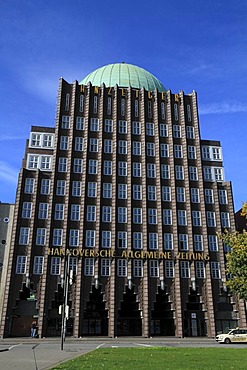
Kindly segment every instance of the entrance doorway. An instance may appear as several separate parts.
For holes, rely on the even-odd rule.
[[[118,311],[117,326],[117,336],[142,336],[142,330],[141,328],[142,324],[140,314],[139,305],[136,299],[136,293],[134,292],[134,288],[130,289],[126,287],[126,291],[123,295],[123,299],[120,310]]]

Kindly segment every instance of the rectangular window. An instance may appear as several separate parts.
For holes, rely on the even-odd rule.
[[[118,223],[127,223],[127,207],[118,207]]]
[[[142,208],[133,208],[133,223],[136,224],[142,224]]]
[[[213,160],[222,160],[221,148],[219,147],[212,147],[212,156]]]
[[[201,226],[201,211],[192,211],[192,222],[193,226]]]
[[[175,274],[174,273],[174,261],[172,260],[165,260],[165,277],[168,278],[174,278]]]
[[[190,276],[190,268],[189,261],[180,261],[181,277],[182,278],[189,278]]]
[[[192,120],[191,115],[191,107],[192,106],[188,105],[186,107],[187,112],[187,116],[188,122],[191,122],[191,118]]]
[[[31,217],[32,207],[32,203],[30,202],[23,202],[22,209],[22,218],[25,218],[30,219]]]
[[[97,183],[95,182],[88,182],[88,184],[87,189],[88,187],[87,196],[90,197],[96,197],[97,195]]]
[[[102,209],[102,222],[107,222],[107,223],[111,222],[111,215],[112,207],[110,206],[103,206]]]
[[[211,158],[210,147],[202,146],[202,159],[205,160],[210,160]]]
[[[105,139],[104,142],[104,153],[112,154],[113,152],[113,140],[109,139]]]
[[[208,211],[206,212],[207,222],[207,226],[210,227],[216,227],[216,223],[215,212]]]
[[[91,174],[97,174],[98,168],[98,162],[99,161],[90,159],[89,161],[88,168],[88,173]]]
[[[61,267],[61,257],[51,257],[51,269],[50,271],[51,275],[60,275]]]
[[[161,178],[164,179],[170,179],[170,165],[166,164],[162,164],[161,167]]]
[[[55,220],[63,220],[64,218],[64,204],[55,204],[55,208],[54,217]]]
[[[71,212],[70,217],[71,221],[79,221],[80,219],[80,205],[78,204],[71,204]]]
[[[118,184],[118,199],[127,199],[127,184]]]
[[[111,274],[111,262],[110,258],[102,258],[101,261],[101,276],[110,276]]]
[[[118,154],[121,154],[126,155],[127,153],[127,141],[125,140],[119,140],[118,143]]]
[[[127,275],[127,260],[125,259],[118,259],[117,264],[117,275],[120,277],[126,277]]]
[[[84,130],[84,127],[85,121],[84,117],[76,117],[76,130]],[[82,96],[84,97],[83,94]]]
[[[148,200],[152,201],[156,201],[157,200],[156,191],[156,186],[152,185],[148,185],[148,189],[147,187],[148,193]]]
[[[77,273],[78,258],[76,257],[74,257],[70,256],[69,263],[69,271],[73,271],[73,274],[76,275]]]
[[[216,235],[208,235],[209,250],[212,251],[218,251],[218,239]]]
[[[154,136],[154,123],[146,123],[146,135],[149,136]]]
[[[211,189],[206,189],[204,190],[205,196],[205,203],[209,204],[213,204],[214,202],[213,190]]]
[[[141,169],[141,163],[137,162],[133,162],[133,177],[141,177],[142,174]]]
[[[95,231],[93,230],[86,230],[85,242],[85,246],[88,248],[94,248],[95,246]]]
[[[97,118],[91,118],[90,125],[90,131],[96,132],[99,131],[99,119]]]
[[[215,167],[214,170],[214,175],[215,181],[224,181],[224,177],[223,168],[217,167]]]
[[[63,230],[61,229],[54,229],[53,232],[53,246],[62,246],[62,238]]]
[[[222,189],[221,188],[218,192],[219,198],[219,203],[222,204],[228,204],[227,193],[227,191]]]
[[[157,222],[157,209],[153,209],[149,208],[148,211],[148,223],[151,224],[155,224],[156,226]]]
[[[166,225],[172,225],[172,211],[169,209],[163,209],[163,224]]]
[[[76,173],[82,173],[83,167],[83,160],[79,158],[74,158],[73,168],[73,172]]]
[[[141,126],[140,122],[134,121],[132,123],[132,134],[135,135],[141,135]]]
[[[45,245],[46,241],[46,229],[44,228],[37,228],[36,233],[36,245],[43,246]]]
[[[37,155],[30,155],[29,153],[28,158],[28,169],[36,169],[38,168],[39,156]]]
[[[194,146],[190,146],[189,144],[188,149],[188,158],[191,159],[196,159],[196,147]]]
[[[157,260],[151,260],[150,258],[149,263],[149,276],[152,277],[157,277],[155,278],[159,277],[159,261]]]
[[[78,247],[79,245],[79,229],[70,229],[69,240],[69,246],[74,247]]]
[[[127,134],[127,121],[121,120],[119,120],[119,127],[118,125],[119,129],[119,134]]]
[[[57,180],[56,195],[64,196],[66,191],[66,181],[64,180]]]
[[[140,156],[141,154],[141,142],[137,141],[133,141],[135,142],[132,142],[132,154],[135,155],[136,155]]]
[[[230,226],[230,217],[228,212],[221,212],[221,224],[223,228],[229,228]]]
[[[98,111],[98,97],[96,94],[93,98],[93,113],[95,113],[95,115]]]
[[[16,268],[16,274],[25,274],[26,272],[27,256],[19,255],[18,257],[17,255]]]
[[[166,113],[165,108],[165,103],[163,102],[161,102],[161,117],[164,121]]]
[[[34,259],[33,270],[33,274],[35,275],[39,275],[43,274],[44,258],[43,256],[35,256]]]
[[[112,184],[110,183],[103,183],[103,198],[107,198],[111,199],[112,197]]]
[[[173,125],[173,137],[176,138],[181,138],[181,126],[179,125]]]
[[[90,138],[89,143],[89,151],[92,152],[98,152],[98,139],[96,138]]]
[[[50,156],[41,156],[40,159],[40,170],[51,170],[52,157]]]
[[[152,250],[157,250],[158,248],[158,233],[149,233],[149,249]]]
[[[197,188],[191,188],[191,202],[194,203],[200,203],[199,189]]]
[[[70,117],[68,116],[62,116],[61,128],[64,129],[69,129],[70,127]]]
[[[186,234],[179,234],[179,247],[181,251],[187,251],[188,249],[188,235]]]
[[[194,234],[194,250],[197,251],[203,251],[203,235],[198,234]]]
[[[104,131],[108,133],[112,133],[113,131],[113,120],[111,119],[105,119]]]
[[[134,102],[134,107],[135,117],[138,117],[139,115],[139,102],[140,101],[136,100]]]
[[[109,95],[108,97],[107,100],[107,114],[110,115],[111,115],[112,111],[112,99]]]
[[[39,207],[38,216],[39,219],[47,219],[48,217],[48,212],[49,204],[47,203],[39,203]]]
[[[183,226],[187,226],[187,220],[186,211],[184,210],[178,210],[178,225]]]
[[[106,161],[106,159],[103,163],[103,173],[104,175],[108,175],[111,176],[112,174],[112,161]]]
[[[142,200],[142,185],[138,185],[134,184],[133,187],[133,200]]]
[[[122,98],[121,101],[121,116],[125,116],[125,104],[126,106],[125,102],[125,98]]]
[[[34,192],[34,188],[35,180],[34,178],[26,178],[25,181],[25,187],[24,192],[27,194],[32,194]]]
[[[200,279],[204,279],[205,277],[205,263],[202,261],[195,261],[195,267],[196,273],[196,277]]]
[[[49,195],[50,191],[50,179],[42,179],[41,182],[40,193],[43,195]]]
[[[58,161],[58,172],[67,172],[67,158],[60,157]]]
[[[198,174],[197,167],[193,166],[189,166],[189,177],[191,181],[198,181]]]
[[[178,121],[178,105],[176,102],[174,105],[174,117],[175,121]]]
[[[95,222],[96,220],[96,206],[92,205],[88,205],[87,208],[87,221],[90,222]]]
[[[213,176],[212,167],[203,167],[204,180],[207,181],[213,181]]]
[[[171,200],[171,187],[169,186],[162,186],[162,200],[168,202],[172,201]]]
[[[84,263],[84,275],[87,276],[94,276],[94,258],[85,258]]]
[[[80,181],[73,181],[72,184],[72,196],[80,197],[81,195],[82,182]]]
[[[160,146],[160,156],[164,158],[164,157],[167,158],[169,157],[169,144],[165,144],[161,143]]]
[[[193,126],[186,126],[186,133],[187,139],[195,139],[194,128]]]
[[[69,137],[67,136],[61,136],[60,139],[60,150],[68,150]]]
[[[177,158],[183,158],[182,145],[179,145],[175,144],[174,147],[174,157]]]
[[[111,248],[111,231],[102,231],[102,247],[105,248]]]
[[[175,176],[176,180],[184,180],[184,167],[180,165],[175,165]]]
[[[147,142],[146,144],[146,148],[147,156],[149,156],[154,157],[155,155],[155,144],[150,142]]]
[[[127,232],[123,231],[119,231],[121,232],[118,232],[118,248],[127,248]]]
[[[53,135],[47,134],[43,134],[43,147],[48,148],[52,148],[53,146]]]
[[[121,176],[127,176],[127,162],[125,162],[119,161],[118,164],[118,175]]]
[[[133,276],[136,277],[143,277],[143,260],[134,259],[133,262]]]
[[[139,249],[139,250],[143,248],[143,245],[142,232],[133,232],[133,249]]]
[[[177,198],[177,202],[183,202],[187,201],[185,199],[185,188],[183,187],[177,187],[176,190]]]
[[[156,165],[153,163],[147,163],[147,178],[156,178]]]
[[[169,233],[164,233],[164,250],[173,250],[173,234]]]
[[[221,278],[220,263],[218,262],[212,262],[210,263],[211,267],[211,275],[213,279],[219,279]]]
[[[168,137],[168,125],[163,123],[162,122],[159,126],[160,130],[160,137]]]
[[[32,133],[31,136],[31,142],[30,146],[40,147],[41,145],[41,134]]]

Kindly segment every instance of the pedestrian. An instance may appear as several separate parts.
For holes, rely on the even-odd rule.
[[[36,337],[37,328],[37,324],[36,321],[33,321],[31,325],[31,337],[34,338]]]

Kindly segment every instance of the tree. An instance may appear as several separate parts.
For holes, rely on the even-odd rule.
[[[247,231],[243,229],[243,233],[236,232],[234,233],[225,232],[221,237],[224,243],[231,247],[231,251],[226,255],[227,263],[226,268],[229,279],[226,284],[229,288],[241,298],[247,301]],[[247,218],[247,203],[244,203],[242,209],[241,215]]]

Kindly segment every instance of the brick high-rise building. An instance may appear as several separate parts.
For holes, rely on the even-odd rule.
[[[10,263],[7,280],[1,335],[29,335],[30,322],[36,317],[40,336],[55,336],[61,333],[61,320],[58,307],[64,303],[65,264],[73,271],[73,280],[68,289],[67,303],[69,307],[67,333],[76,337],[91,335],[122,336],[213,336],[224,329],[246,324],[245,307],[226,289],[225,256],[227,249],[216,235],[226,228],[233,232],[235,228],[231,183],[225,181],[221,146],[219,141],[201,140],[200,135],[196,92],[186,95],[181,90],[177,95],[168,90],[150,73],[136,66],[120,63],[99,68],[81,81],[71,84],[61,79],[59,85],[55,128],[33,126],[27,144],[25,156],[19,178],[13,228]]]

